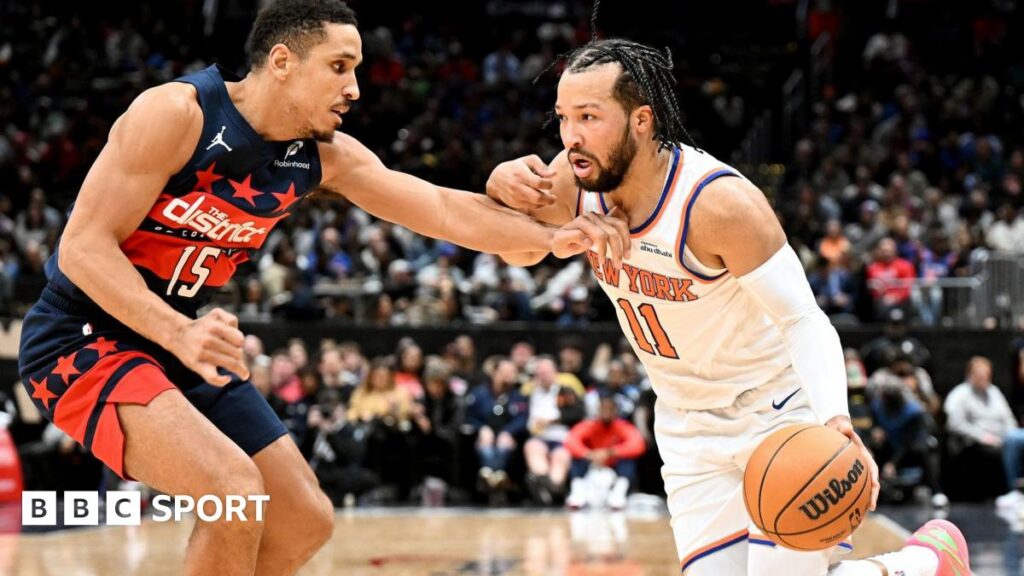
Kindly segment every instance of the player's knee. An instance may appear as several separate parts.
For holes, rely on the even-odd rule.
[[[314,551],[319,549],[329,541],[333,533],[335,522],[335,514],[333,505],[327,496],[322,491],[318,490],[316,492],[315,504],[311,508],[308,518],[310,534],[309,534],[310,542]]]
[[[262,474],[254,462],[249,457],[233,459],[224,465],[208,492],[223,498],[230,496],[240,496],[251,502],[255,501],[250,497],[266,495]]]

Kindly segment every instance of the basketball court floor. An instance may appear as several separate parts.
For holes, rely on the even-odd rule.
[[[623,576],[678,574],[679,569],[665,512],[634,513],[539,511],[524,509],[503,510],[387,508],[339,511],[333,539],[300,574],[306,575],[393,576],[517,575],[540,576],[568,575]],[[157,576],[179,574],[191,521],[174,524],[146,521],[142,526],[65,529],[41,533],[0,533],[0,574],[32,576],[123,575]],[[965,526],[971,542],[977,576],[1020,574],[1020,535],[1007,536],[1006,522],[994,517],[991,505],[955,506],[949,518]],[[898,524],[915,525],[927,517],[927,511],[900,507],[872,515],[856,535],[854,557],[864,557],[899,547],[908,532]],[[6,526],[18,529],[20,508],[8,510]],[[1016,571],[1007,571],[1013,561],[1007,560],[1007,547],[1016,550]]]

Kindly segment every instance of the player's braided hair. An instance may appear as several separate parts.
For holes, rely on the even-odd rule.
[[[620,38],[596,39],[566,55],[566,73],[576,73],[609,63],[619,63],[623,69],[613,88],[613,94],[628,113],[642,105],[651,105],[655,121],[654,139],[659,140],[663,149],[680,144],[684,137],[693,144],[692,139],[684,127],[681,112],[674,92],[675,80],[672,73],[673,63],[671,52],[667,47],[664,52],[637,42]]]

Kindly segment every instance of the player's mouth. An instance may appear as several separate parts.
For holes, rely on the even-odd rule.
[[[340,107],[332,108],[331,111],[338,119],[338,123],[341,124],[343,120],[342,116],[350,109],[346,106],[344,107]]]
[[[575,176],[579,179],[584,179],[590,176],[593,172],[593,166],[592,161],[584,157],[576,156],[570,160]]]

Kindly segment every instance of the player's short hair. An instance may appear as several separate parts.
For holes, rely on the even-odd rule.
[[[355,13],[343,0],[275,0],[260,11],[254,23],[246,45],[246,52],[253,69],[262,67],[265,63],[271,48],[278,44],[284,44],[303,59],[312,47],[326,38],[324,23],[358,25]]]
[[[619,63],[623,70],[613,86],[613,95],[628,114],[641,105],[650,105],[653,112],[655,124],[654,139],[659,140],[662,146],[666,148],[679,145],[685,136],[692,144],[692,140],[683,125],[682,115],[675,93],[675,79],[673,75],[673,63],[671,53],[668,49],[662,51],[640,43],[621,38],[593,40],[566,55],[565,73],[579,73],[605,64]]]

